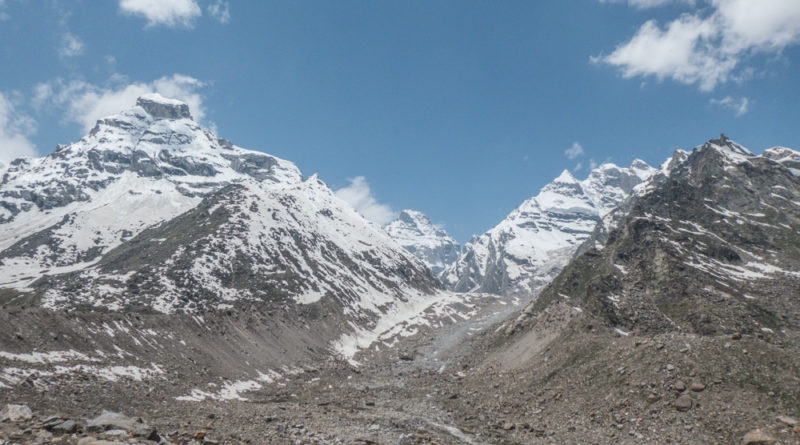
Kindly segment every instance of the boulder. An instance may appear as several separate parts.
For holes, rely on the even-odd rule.
[[[673,406],[679,411],[687,411],[692,408],[693,404],[691,397],[686,394],[683,394],[676,399],[673,403]]]
[[[690,389],[694,392],[702,392],[706,388],[705,384],[697,382],[693,383],[692,382]]]
[[[25,405],[8,404],[0,413],[0,422],[7,421],[13,422],[17,422],[31,420],[33,416],[31,409]]]
[[[96,432],[99,431],[105,431],[113,429],[121,429],[127,431],[133,431],[135,427],[144,424],[142,420],[131,418],[119,413],[103,410],[100,415],[87,421],[87,430]]]
[[[54,433],[63,435],[64,434],[70,434],[74,433],[78,431],[80,427],[75,421],[70,420],[66,420],[58,424],[52,426],[52,427],[48,429]]]
[[[777,440],[762,430],[757,429],[749,432],[744,436],[743,441],[743,445],[773,445]]]
[[[87,422],[87,431],[92,432],[104,432],[110,430],[123,430],[129,433],[134,437],[144,438],[148,440],[158,441],[160,438],[156,430],[145,423],[139,418],[134,418],[128,417],[122,414],[104,410],[100,415],[92,419]]]

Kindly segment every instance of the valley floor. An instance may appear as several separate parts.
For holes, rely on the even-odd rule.
[[[23,403],[43,414],[61,414],[72,419],[88,419],[105,409],[141,417],[172,443],[189,443],[201,430],[207,443],[305,443],[478,444],[757,443],[800,444],[800,428],[794,419],[800,418],[800,349],[795,334],[705,337],[681,334],[638,336],[605,328],[567,307],[554,307],[529,330],[510,337],[497,334],[501,324],[464,336],[455,335],[453,325],[407,338],[393,348],[374,349],[359,357],[360,367],[333,358],[316,367],[303,366],[254,390],[238,392],[230,381],[230,393],[245,400],[176,400],[197,384],[192,374],[202,375],[202,363],[195,369],[183,369],[186,378],[123,379],[113,382],[80,373],[66,374],[46,388],[22,383],[12,388],[0,388],[0,404]],[[9,438],[14,425],[5,423],[0,432]],[[478,327],[493,320],[486,317],[473,320]],[[442,340],[458,350],[440,347]]]

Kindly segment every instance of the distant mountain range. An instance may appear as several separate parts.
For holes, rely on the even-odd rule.
[[[657,170],[637,159],[627,169],[611,164],[603,164],[591,171],[585,180],[579,181],[566,169],[554,181],[547,185],[535,196],[525,201],[500,223],[482,235],[474,237],[464,248],[464,253],[454,262],[447,266],[440,276],[447,287],[460,292],[470,291],[512,295],[534,294],[552,279],[567,263],[582,242],[589,238],[598,222],[631,194],[636,186],[649,179]]]
[[[40,159],[19,159],[0,169],[0,304],[31,305],[56,310],[187,313],[265,305],[305,308],[335,336],[350,333],[356,344],[409,319],[435,301],[454,297],[445,290],[534,298],[548,284],[537,305],[567,295],[625,328],[660,329],[669,324],[687,324],[700,333],[733,323],[724,311],[752,314],[746,325],[775,329],[797,315],[772,294],[789,291],[796,281],[798,240],[796,236],[800,154],[785,147],[772,148],[759,157],[723,136],[688,153],[679,150],[657,169],[637,159],[629,167],[601,164],[580,181],[566,170],[493,228],[462,246],[420,212],[408,209],[383,228],[367,221],[315,176],[304,177],[293,163],[264,153],[244,149],[216,136],[193,120],[187,104],[153,94],[140,97],[135,107],[102,120],[83,138]],[[651,301],[657,286],[666,286],[671,299],[700,307],[713,299],[726,299],[725,304],[710,306],[702,317],[669,311]]]

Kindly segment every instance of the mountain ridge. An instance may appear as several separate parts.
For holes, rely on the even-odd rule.
[[[191,120],[187,104],[153,95],[138,99],[136,106],[119,114],[100,119],[88,134],[73,144],[59,145],[53,153],[41,158],[14,160],[3,172],[0,184],[0,248],[3,252],[0,284],[22,289],[31,282],[30,277],[46,271],[77,269],[98,259],[100,255],[149,226],[170,219],[197,205],[203,197],[230,183],[252,178],[271,184],[294,183],[303,179],[298,168],[292,163],[267,154],[244,149],[218,138]]]
[[[530,314],[564,298],[622,329],[660,332],[676,328],[704,334],[724,332],[778,332],[783,326],[800,321],[800,307],[782,297],[800,282],[800,240],[796,237],[800,224],[800,171],[793,171],[800,153],[781,147],[766,150],[762,155],[756,155],[723,135],[697,147],[673,169],[669,177],[637,198],[620,225],[612,230],[603,249],[588,249],[563,271],[524,312]]]
[[[216,136],[193,121],[187,104],[153,94],[140,97],[133,108],[99,120],[90,133],[74,144],[60,146],[51,155],[35,160],[21,160],[4,173],[0,193],[7,217],[0,224],[0,285],[5,303],[34,303],[53,310],[150,311],[168,313],[219,310],[273,300],[285,304],[318,306],[340,327],[339,332],[369,328],[400,306],[440,293],[440,284],[417,258],[394,242],[380,227],[366,220],[332,192],[315,174],[305,179],[293,163],[263,153],[246,150]]]
[[[587,239],[597,223],[631,193],[634,187],[649,178],[656,170],[637,158],[627,169],[607,163],[594,168],[585,180],[579,181],[566,169],[555,180],[543,187],[537,195],[525,201],[496,226],[465,245],[465,253],[442,273],[441,277],[447,287],[456,291],[475,291],[504,294],[534,294],[543,286],[564,266],[580,243]]]
[[[393,239],[424,262],[436,277],[449,265],[457,259],[461,252],[462,246],[446,232],[443,228],[433,224],[425,214],[415,210],[405,209],[400,212],[397,219],[385,225],[384,228]]]

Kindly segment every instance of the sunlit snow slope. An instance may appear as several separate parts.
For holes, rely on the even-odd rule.
[[[474,291],[510,295],[533,294],[543,287],[565,266],[580,244],[589,238],[598,222],[631,194],[635,186],[650,178],[657,170],[636,159],[628,169],[605,163],[594,169],[585,180],[579,181],[567,170],[540,191],[538,195],[526,201],[496,226],[468,243],[462,256],[444,271],[441,277],[448,287],[459,292]]]
[[[461,246],[443,228],[432,223],[428,217],[421,212],[413,210],[402,210],[397,219],[391,222],[384,227],[387,232],[392,238],[425,263],[435,275],[439,274],[448,266],[457,260],[461,253]]]
[[[242,149],[216,137],[193,121],[187,105],[155,95],[142,96],[134,108],[99,121],[89,134],[76,143],[58,147],[53,153],[41,159],[17,159],[4,171],[0,188],[0,287],[24,288],[44,273],[56,273],[79,269],[98,260],[108,250],[131,238],[148,226],[168,220],[196,206],[202,198],[228,184],[252,178],[267,186],[300,182],[301,174],[294,164],[263,153]]]

